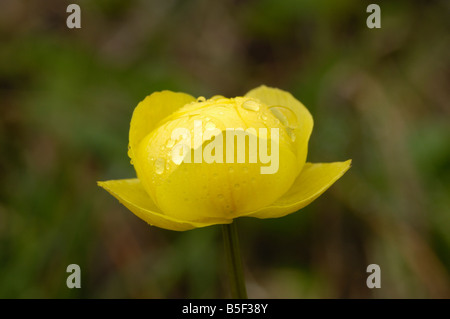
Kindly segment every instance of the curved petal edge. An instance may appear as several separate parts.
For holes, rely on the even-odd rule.
[[[282,217],[291,213],[295,212],[308,205],[322,194],[341,177],[342,177],[351,166],[351,159],[344,162],[320,163],[306,163],[303,169],[290,189],[280,198],[270,205],[244,216],[250,217],[263,218],[275,218]]]
[[[151,225],[170,230],[179,231],[183,231],[218,224],[227,224],[232,222],[232,220],[220,219],[209,220],[204,222],[179,220],[173,217],[162,214],[150,197],[146,192],[138,179],[123,179],[121,180],[112,180],[100,182],[97,182],[98,186],[102,187],[119,200],[119,202],[125,206],[137,216]]]
[[[269,107],[276,106],[283,106],[289,108],[295,115],[298,122],[294,130],[296,138],[294,143],[297,150],[298,156],[302,166],[306,161],[309,139],[313,129],[314,122],[312,116],[307,108],[289,92],[276,88],[275,88],[262,85],[247,92],[245,96],[256,98],[258,99]]]
[[[140,102],[134,110],[133,113],[130,125],[129,138],[129,144],[130,150],[129,155],[133,160],[133,155],[139,143],[145,136],[151,132],[160,121],[172,113],[186,104],[195,101],[195,98],[188,94],[180,92],[174,92],[167,90],[152,93]]]

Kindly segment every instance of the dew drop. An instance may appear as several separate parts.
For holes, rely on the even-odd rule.
[[[162,174],[164,172],[165,164],[165,160],[162,158],[157,158],[155,162],[155,170],[156,174]]]
[[[225,97],[221,95],[216,95],[212,97],[211,96],[211,100],[216,100],[225,99]]]
[[[295,132],[292,128],[288,127],[286,128],[287,132],[288,135],[292,141],[293,142],[295,142],[296,138]]]
[[[197,98],[197,102],[205,102],[206,101],[205,97],[201,96]]]
[[[270,107],[270,110],[274,115],[285,127],[288,135],[294,143],[296,139],[295,130],[298,126],[298,119],[296,115],[293,111],[288,108],[281,106],[272,106],[274,107]]]
[[[242,105],[243,108],[250,111],[255,111],[255,112],[259,111],[259,104],[256,102],[252,100],[246,100]]]
[[[273,106],[269,108],[272,113],[283,125],[292,129],[294,129],[298,127],[298,120],[296,115],[293,111],[286,107],[280,106]]]
[[[260,114],[259,117],[260,120],[265,121],[267,120],[267,116],[263,114]]]

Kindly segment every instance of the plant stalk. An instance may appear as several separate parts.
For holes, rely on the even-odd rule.
[[[222,226],[224,243],[228,269],[230,284],[231,294],[232,298],[237,299],[248,299],[247,294],[243,269],[240,253],[239,243],[236,223],[235,221],[230,224],[225,224]]]

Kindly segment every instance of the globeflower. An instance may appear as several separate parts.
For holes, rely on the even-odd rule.
[[[295,212],[309,204],[323,193],[350,168],[351,160],[329,163],[306,163],[308,143],[313,127],[312,116],[302,103],[285,91],[263,85],[248,92],[244,96],[229,98],[217,95],[209,99],[168,91],[156,92],[146,97],[134,110],[130,125],[128,153],[138,178],[104,181],[97,184],[105,189],[136,215],[151,225],[170,230],[181,231],[218,224],[222,224],[224,243],[230,277],[231,296],[235,298],[247,298],[242,262],[240,258],[237,229],[233,220],[239,217],[276,218]]]
[[[238,217],[277,218],[295,212],[309,204],[323,193],[350,168],[351,160],[328,163],[306,163],[309,140],[313,126],[313,118],[305,106],[288,92],[275,88],[260,86],[240,97],[228,98],[217,96],[207,99],[170,91],[156,92],[148,96],[135,108],[130,125],[128,154],[137,174],[135,178],[97,182],[137,216],[151,225],[169,230],[182,231],[218,224],[228,224]]]

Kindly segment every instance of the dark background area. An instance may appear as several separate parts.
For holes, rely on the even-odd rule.
[[[327,162],[353,159],[352,169],[315,202],[298,212],[283,218],[261,220],[241,217],[238,221],[249,296],[257,298],[450,298],[450,121],[450,38],[449,1],[373,1],[381,6],[381,29],[366,28],[368,1],[255,1],[205,1],[143,1],[38,1],[0,0],[0,298],[218,298],[229,297],[220,226],[177,233],[148,226],[96,185],[96,181],[136,176],[127,156],[128,132],[132,111],[139,101],[154,91],[165,89],[209,97],[216,94],[235,97],[262,83],[290,91],[310,109],[315,121],[307,159],[312,162]],[[66,28],[66,6],[72,2],[80,4],[82,29]],[[381,267],[381,289],[366,288],[366,267],[373,262]],[[67,265],[80,264],[82,289],[66,288]]]

